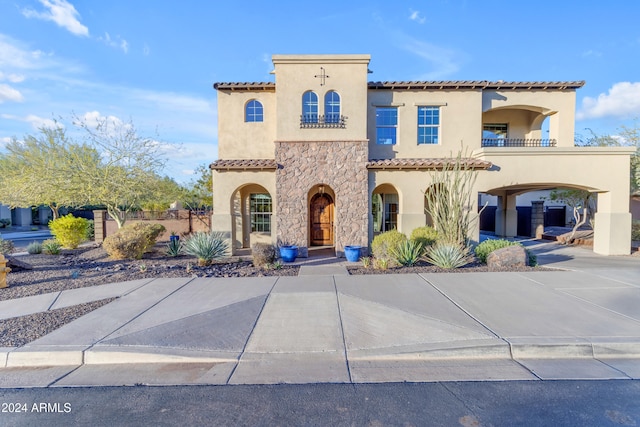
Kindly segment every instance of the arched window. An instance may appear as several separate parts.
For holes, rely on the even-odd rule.
[[[340,95],[334,91],[330,91],[325,94],[325,123],[339,123],[340,117]]]
[[[302,105],[302,123],[318,123],[318,95],[311,91],[308,91],[303,94]]]
[[[263,115],[263,105],[259,101],[255,100],[251,100],[246,104],[245,111],[245,122],[262,122],[264,118]]]

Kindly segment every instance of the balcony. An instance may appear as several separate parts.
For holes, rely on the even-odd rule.
[[[347,117],[342,115],[333,114],[325,115],[307,114],[309,115],[301,115],[300,122],[300,128],[312,128],[316,129],[321,128],[331,128],[342,129],[346,128],[346,123]]]
[[[526,139],[498,138],[483,138],[481,145],[483,147],[556,147],[557,143],[556,139]]]

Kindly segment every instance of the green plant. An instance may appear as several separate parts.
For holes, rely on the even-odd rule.
[[[43,243],[35,242],[31,242],[27,247],[27,252],[30,254],[41,254],[43,249],[42,244]]]
[[[103,243],[103,247],[112,259],[138,259],[142,258],[143,254],[151,249],[155,244],[159,234],[165,231],[165,227],[159,224],[151,224],[139,222],[137,223],[130,223],[126,225],[114,234],[107,237]]]
[[[377,259],[384,259],[388,262],[395,259],[393,252],[401,243],[406,241],[407,239],[406,235],[395,230],[384,232],[374,237],[371,245],[373,256]]]
[[[385,258],[374,258],[373,265],[375,269],[386,270],[389,268],[389,260]]]
[[[84,218],[76,218],[71,214],[63,216],[49,222],[49,227],[56,240],[64,247],[74,249],[78,247],[81,242],[86,241],[87,231],[90,222]]]
[[[422,255],[424,251],[423,243],[419,241],[415,240],[404,240],[400,244],[391,250],[391,252],[394,257],[396,262],[404,266],[413,266],[419,260]]]
[[[632,235],[631,239],[635,241],[640,241],[640,221],[638,220],[632,222]]]
[[[436,243],[437,239],[437,231],[433,227],[429,226],[422,226],[424,227],[419,227],[413,230],[410,236],[410,240],[420,242],[423,246],[423,250],[426,250],[427,247],[432,245]]]
[[[190,255],[197,257],[199,266],[210,266],[213,260],[223,258],[227,252],[228,248],[228,244],[222,233],[212,232],[208,233],[204,232],[195,232],[185,241],[185,252]]]
[[[14,251],[15,250],[14,243],[10,240],[4,240],[1,236],[0,239],[0,254],[8,254]]]
[[[175,239],[171,239],[167,244],[167,255],[173,257],[175,257],[180,256],[183,250],[183,246],[182,244],[179,240]]]
[[[258,267],[261,267],[272,264],[277,260],[277,254],[276,249],[273,245],[265,243],[255,243],[252,248],[253,264]]]
[[[495,250],[510,246],[516,245],[520,245],[519,243],[511,241],[504,239],[489,239],[482,242],[476,246],[474,252],[479,261],[486,264],[488,255]]]
[[[364,268],[370,268],[372,264],[372,258],[370,257],[363,257],[359,260],[361,261]]]
[[[480,213],[475,208],[475,191],[474,187],[478,174],[473,165],[468,159],[471,156],[466,149],[458,152],[456,156],[451,155],[448,159],[443,159],[442,169],[430,172],[431,180],[431,187],[425,192],[426,204],[426,212],[431,219],[438,234],[438,241],[453,244],[459,244],[468,248],[470,230],[474,222],[478,220]]]
[[[464,245],[453,243],[439,242],[434,245],[427,248],[426,253],[426,258],[428,262],[436,266],[446,269],[450,269],[462,267],[470,262],[470,257],[467,249]]]
[[[42,252],[48,255],[59,255],[61,251],[61,244],[55,240],[51,239],[49,239],[42,242]]]
[[[95,234],[95,224],[93,220],[87,220],[88,222],[86,233],[86,240],[90,241],[94,240]]]

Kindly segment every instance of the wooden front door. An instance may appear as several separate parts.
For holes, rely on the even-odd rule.
[[[334,204],[332,198],[326,194],[316,194],[311,200],[310,207],[311,245],[318,246],[333,245],[333,214]]]

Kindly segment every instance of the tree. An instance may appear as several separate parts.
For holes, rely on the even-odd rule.
[[[203,208],[210,209],[213,204],[212,179],[212,173],[209,167],[204,164],[200,164],[195,171],[195,179],[188,185],[184,201],[187,206],[190,210],[198,210]]]
[[[157,140],[139,135],[132,121],[123,122],[116,118],[98,117],[93,124],[76,116],[73,123],[83,130],[87,144],[99,152],[99,158],[74,158],[82,172],[78,177],[77,190],[92,204],[103,205],[120,228],[126,223],[128,213],[157,197],[156,189],[162,180],[161,173],[166,161],[161,152],[162,146]]]
[[[557,202],[564,203],[572,209],[574,221],[574,226],[570,235],[566,240],[567,243],[571,243],[576,232],[581,226],[591,220],[592,213],[594,209],[594,203],[593,194],[588,191],[579,189],[564,189],[555,189],[550,192],[549,199]]]
[[[97,153],[88,146],[76,144],[68,139],[64,128],[60,127],[53,128],[41,128],[38,136],[26,135],[23,141],[12,139],[6,147],[6,153],[0,155],[0,202],[13,207],[26,207],[46,205],[51,208],[54,220],[59,217],[58,209],[62,206],[74,207],[86,204],[88,199],[74,189],[74,183],[76,179],[76,164],[70,159],[96,157]]]
[[[442,170],[430,173],[432,181],[430,189],[425,192],[427,204],[426,210],[433,222],[434,227],[438,234],[438,241],[450,244],[459,245],[466,248],[469,246],[469,232],[474,221],[478,220],[479,214],[473,211],[473,189],[478,174],[466,160],[461,150],[456,157],[451,156],[449,159],[445,159]]]

